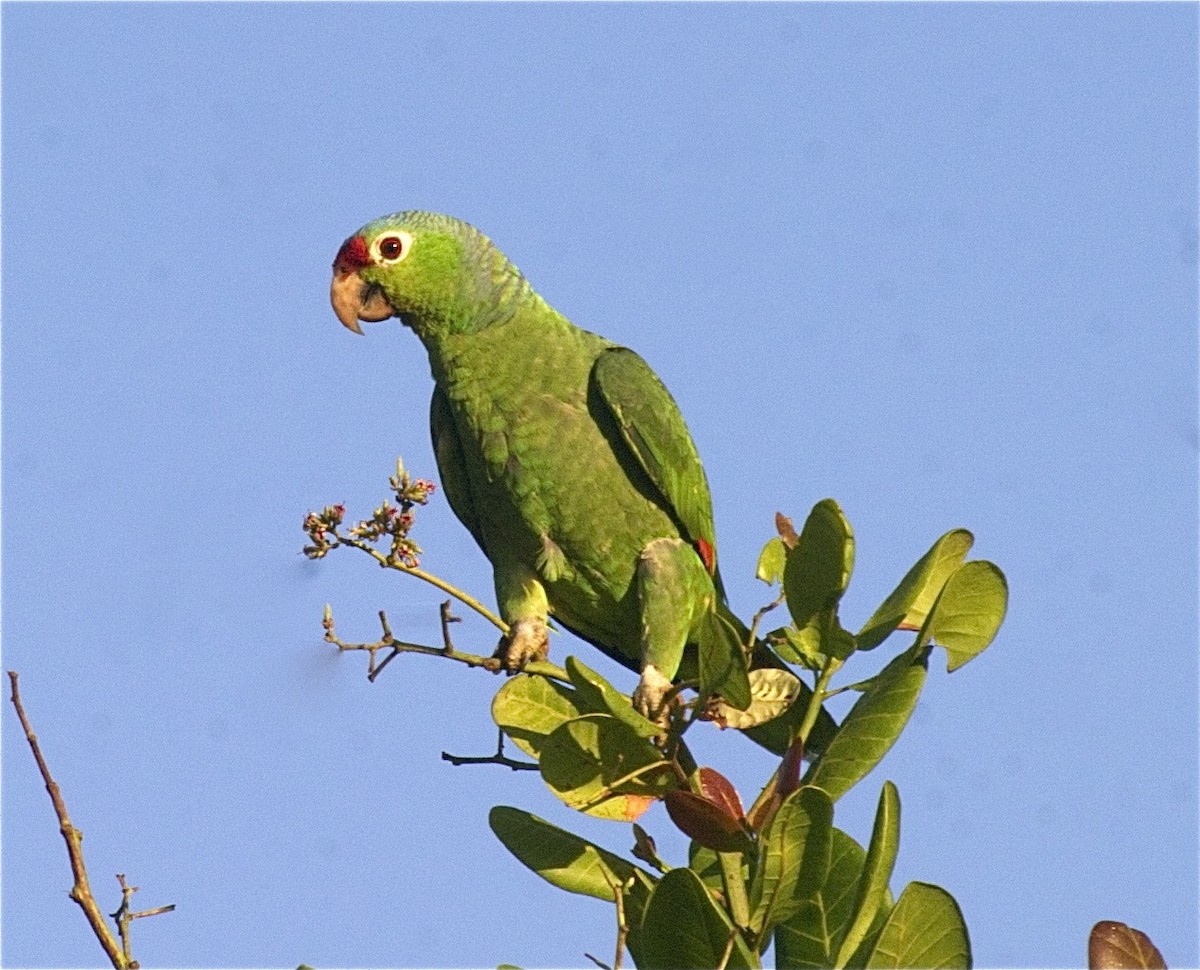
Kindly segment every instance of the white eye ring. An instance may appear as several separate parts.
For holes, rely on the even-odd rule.
[[[402,231],[389,231],[376,238],[371,245],[371,252],[376,263],[384,265],[396,264],[406,258],[412,247],[412,237],[410,233]]]

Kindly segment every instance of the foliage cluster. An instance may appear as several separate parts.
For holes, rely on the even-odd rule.
[[[889,884],[899,845],[900,798],[893,783],[883,782],[873,829],[865,845],[834,825],[834,803],[875,767],[901,734],[923,689],[932,648],[942,647],[952,672],[980,654],[994,639],[1007,607],[1007,587],[1001,570],[985,560],[966,561],[974,538],[964,529],[951,530],[936,541],[855,633],[844,627],[839,608],[853,571],[855,543],[851,526],[836,502],[826,498],[813,508],[798,533],[783,515],[758,559],[757,576],[778,593],[756,616],[744,639],[732,624],[715,622],[700,644],[699,676],[678,685],[665,722],[650,721],[636,710],[628,697],[575,657],[512,677],[495,694],[491,714],[504,735],[531,759],[551,792],[574,811],[633,825],[629,859],[513,806],[497,806],[490,812],[491,829],[516,858],[556,887],[612,903],[616,936],[614,969],[628,953],[640,968],[759,967],[772,942],[777,967],[957,967],[971,964],[968,931],[955,899],[941,887],[913,881],[894,897]],[[705,720],[748,732],[780,755],[778,765],[749,810],[724,774],[695,762],[685,740],[688,729]],[[636,821],[656,799],[692,844],[687,860],[672,866],[659,857],[654,840]],[[405,555],[373,553],[378,562],[456,590],[420,570],[410,551],[411,505],[425,502],[427,488],[375,537],[402,544]],[[364,548],[367,536],[358,525],[346,537],[337,531],[345,510],[332,507],[305,520],[314,556],[342,544]],[[853,655],[876,650],[901,630],[915,635],[869,677],[835,687],[834,678]],[[846,691],[859,696],[839,725],[823,710],[824,701]],[[760,636],[760,621],[785,604],[789,622]],[[444,649],[416,648],[472,663],[483,659],[455,652],[448,636]],[[391,484],[401,502],[412,483],[401,465]]]

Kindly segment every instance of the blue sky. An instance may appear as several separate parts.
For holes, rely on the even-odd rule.
[[[1149,932],[1172,966],[1197,965],[1197,6],[1171,5],[146,5],[5,3],[3,24],[3,666],[20,671],[26,704],[79,828],[102,908],[116,909],[118,870],[142,887],[139,905],[178,904],[177,912],[135,926],[135,953],[146,966],[577,966],[612,947],[609,907],[553,890],[510,858],[485,825],[491,804],[519,805],[624,851],[628,829],[571,816],[532,775],[446,766],[439,752],[485,753],[494,740],[487,707],[496,680],[446,663],[404,657],[371,686],[358,656],[337,657],[320,639],[321,607],[330,601],[346,638],[373,639],[380,607],[407,636],[437,642],[436,593],[346,552],[314,564],[301,557],[303,513],[338,500],[364,516],[380,500],[397,454],[418,474],[435,474],[425,422],[431,379],[418,341],[393,320],[355,339],[327,306],[329,264],[341,241],[366,220],[406,207],[450,211],[487,231],[557,309],[647,357],[679,400],[709,472],[725,576],[735,610],[748,615],[769,597],[751,573],[777,508],[800,518],[824,496],[839,500],[858,533],[858,564],[843,615],[860,623],[937,535],[963,525],[1010,578],[1009,619],[989,652],[951,677],[936,667],[909,728],[882,767],[837,805],[837,823],[864,841],[883,779],[898,783],[904,824],[894,890],[913,878],[945,885],[964,907],[978,966],[1080,966],[1093,922],[1118,918]],[[9,966],[98,965],[101,953],[67,894],[71,878],[50,806],[7,702],[3,716],[3,962]],[[426,567],[489,596],[489,567],[442,500],[418,518]],[[697,746],[751,798],[770,764],[743,739],[711,733]],[[556,643],[630,688],[634,678],[564,635]],[[676,861],[684,850],[659,808],[646,823]],[[470,622],[457,633],[463,648],[490,649],[492,631]]]

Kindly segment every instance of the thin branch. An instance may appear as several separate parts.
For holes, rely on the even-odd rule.
[[[507,767],[514,771],[527,770],[539,771],[539,765],[535,762],[528,762],[510,758],[504,754],[504,733],[500,730],[495,754],[488,756],[459,756],[443,751],[441,755],[442,760],[446,761],[455,766],[482,764],[495,764]]]
[[[757,631],[760,623],[764,616],[775,609],[785,601],[785,593],[781,591],[780,595],[773,601],[760,609],[754,614],[750,628],[747,647],[748,650],[753,651],[757,637]]]
[[[113,966],[119,970],[131,970],[138,965],[128,955],[128,949],[120,946],[108,927],[91,891],[82,851],[82,832],[71,823],[60,789],[51,774],[20,698],[17,672],[9,671],[12,701],[53,805],[67,849],[74,880],[69,896],[81,907],[93,931]]]
[[[612,887],[614,892],[618,929],[618,933],[616,943],[613,970],[620,970],[628,933],[624,903],[624,885],[617,884]]]
[[[427,582],[456,599],[485,618],[499,629],[503,634],[508,634],[508,625],[499,617],[474,597],[438,576],[422,569],[418,566],[409,565],[380,551],[366,541],[342,534],[335,529],[330,531],[338,544],[354,547],[370,555],[382,568],[391,568]]]
[[[453,653],[454,649],[449,628],[451,623],[461,622],[461,618],[452,614],[451,609],[452,601],[446,600],[440,605],[440,616],[444,648],[444,652],[448,655]]]
[[[501,670],[500,660],[496,657],[469,653],[457,650],[452,645],[437,647],[398,640],[392,634],[385,611],[379,612],[383,634],[380,640],[368,643],[350,643],[337,638],[331,608],[327,605],[325,609],[323,624],[326,642],[336,645],[340,651],[365,650],[371,654],[371,660],[368,670],[368,679],[373,681],[384,667],[399,653],[413,653],[444,658],[459,662],[471,667],[480,667],[495,673]],[[547,661],[535,661],[525,667],[523,672],[553,678],[569,684],[569,677],[564,669]],[[375,655],[381,648],[392,651],[380,662],[375,664]]]

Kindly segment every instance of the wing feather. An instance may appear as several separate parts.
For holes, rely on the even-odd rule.
[[[687,540],[695,544],[707,564],[715,544],[711,496],[701,461],[678,406],[654,371],[637,353],[624,347],[610,347],[601,353],[593,366],[592,378],[602,400],[614,420],[631,459],[637,462],[660,493]],[[715,570],[715,557],[709,567]]]

